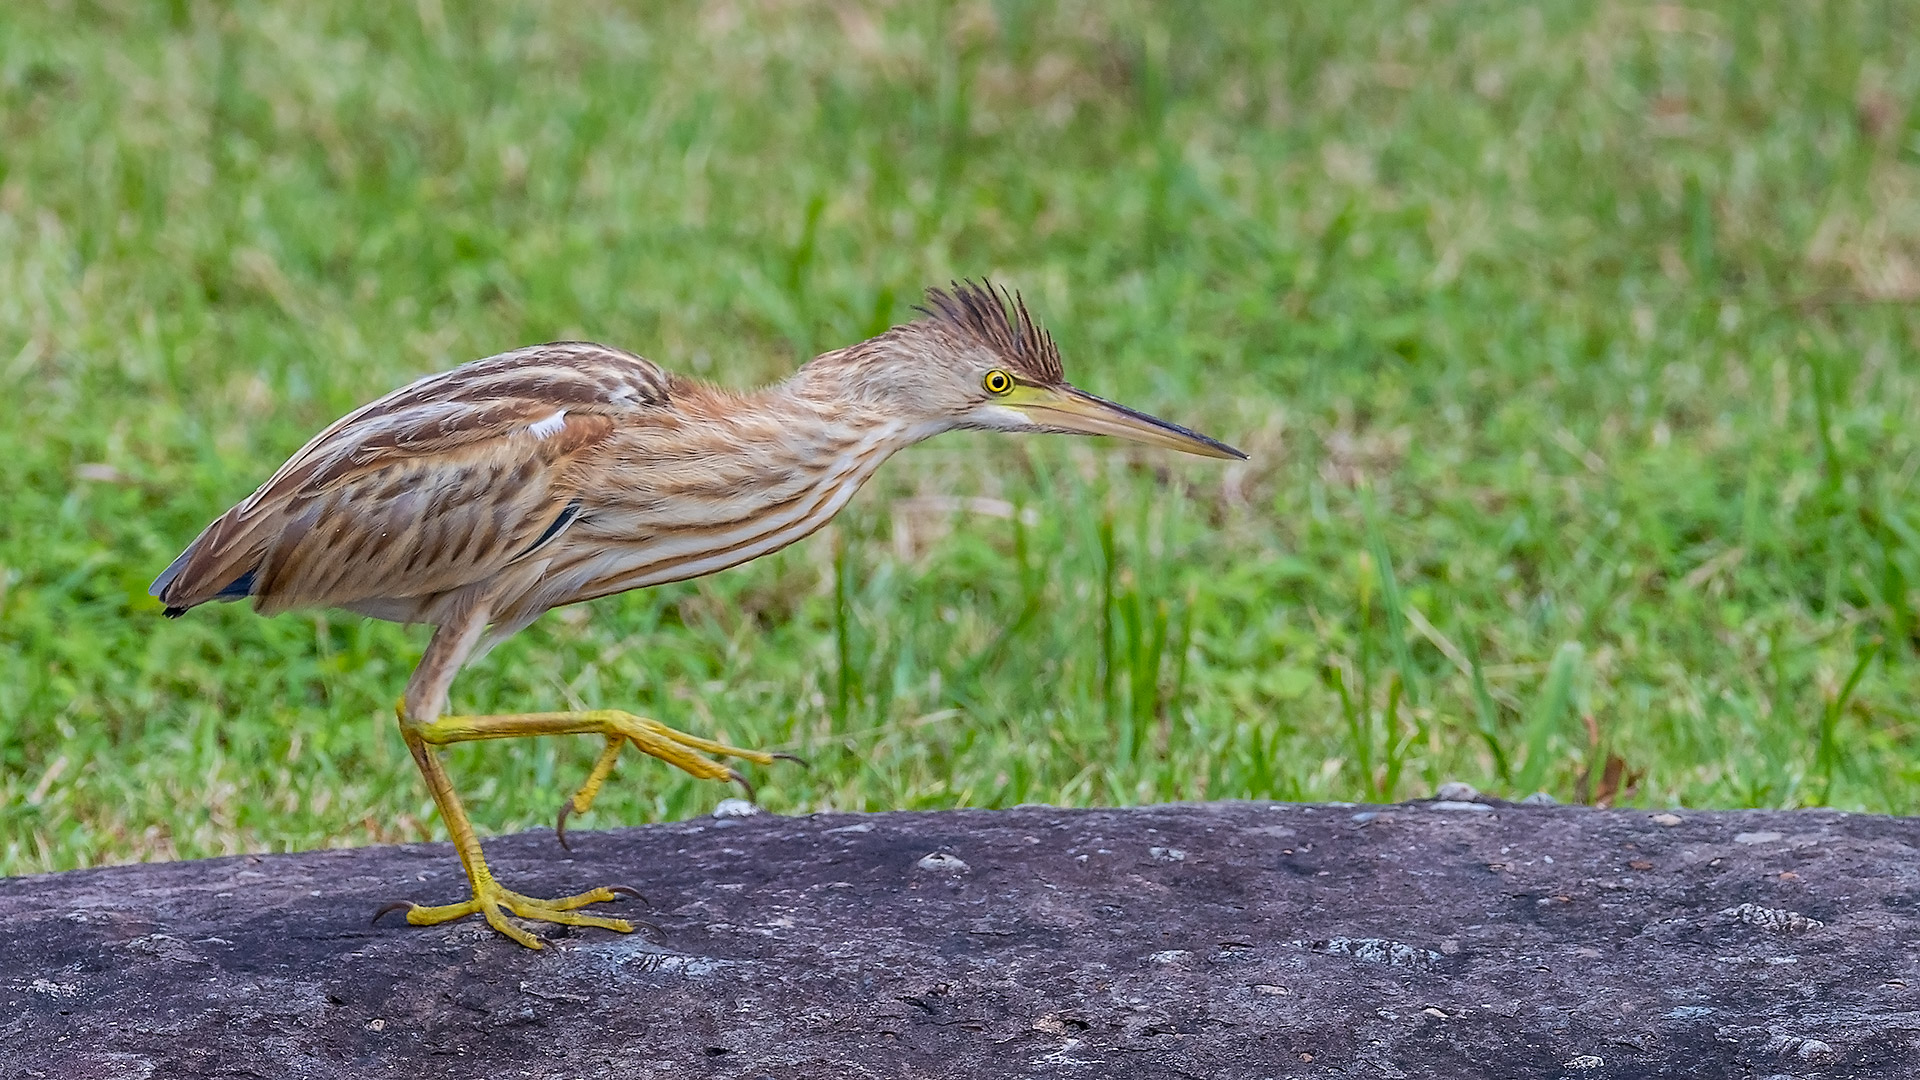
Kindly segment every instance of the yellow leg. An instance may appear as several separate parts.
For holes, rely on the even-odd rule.
[[[649,719],[613,710],[473,716],[445,716],[423,724],[410,721],[403,704],[399,711],[403,734],[454,841],[474,894],[465,902],[438,906],[406,905],[409,924],[432,925],[480,913],[493,928],[528,948],[542,948],[540,940],[506,920],[506,912],[526,919],[631,932],[628,920],[580,914],[573,909],[614,899],[622,892],[639,895],[624,887],[600,888],[572,896],[549,900],[524,896],[500,886],[489,871],[478,839],[438,755],[438,746],[488,739],[567,734],[602,734],[608,741],[587,783],[568,804],[583,813],[612,768],[622,744],[631,740],[639,749],[702,779],[745,781],[738,772],[707,757],[705,753],[733,756],[764,765],[786,756],[742,749],[681,733]]]

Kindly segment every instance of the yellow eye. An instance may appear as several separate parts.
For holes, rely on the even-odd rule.
[[[1013,387],[1013,381],[1006,371],[995,369],[990,371],[984,376],[983,385],[988,392],[997,395],[1003,395],[1009,393]]]

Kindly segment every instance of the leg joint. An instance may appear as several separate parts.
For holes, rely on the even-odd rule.
[[[420,737],[430,725],[432,721],[419,719],[413,711],[409,709],[407,700],[403,697],[396,702],[395,709],[398,722],[403,734],[410,737]]]

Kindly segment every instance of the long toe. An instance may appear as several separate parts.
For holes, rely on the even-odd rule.
[[[590,904],[610,902],[626,897],[638,899],[645,903],[645,898],[636,890],[624,884],[597,888],[580,894],[552,899],[533,898],[514,893],[507,894],[511,899],[523,903],[565,911],[580,908]]]
[[[739,747],[686,733],[645,717],[632,716],[631,723],[677,745],[700,752],[717,756],[738,758],[763,766],[770,765],[776,759],[785,755],[754,749]]]
[[[624,919],[585,914],[580,912],[541,904],[531,904],[508,900],[505,905],[513,914],[521,918],[563,925],[600,928],[625,933],[633,932],[632,924]]]
[[[492,928],[524,946],[536,950],[544,948],[543,942],[527,931],[515,925],[506,918],[500,905],[489,904],[482,909],[485,919]],[[514,914],[522,914],[516,910]]]
[[[626,886],[596,888],[584,893],[553,899],[531,897],[502,889],[500,903],[515,915],[527,919],[564,925],[596,927],[627,933],[632,932],[633,925],[626,919],[578,913],[578,909],[590,904],[607,902],[618,899],[624,894],[639,895]]]
[[[426,906],[407,902],[407,920],[410,924],[422,926],[439,924],[468,916],[482,910],[483,905],[477,897],[459,903],[435,906]]]

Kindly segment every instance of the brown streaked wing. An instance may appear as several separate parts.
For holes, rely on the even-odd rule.
[[[606,438],[620,417],[667,406],[672,377],[638,356],[584,342],[521,349],[418,381],[353,412],[314,438],[257,491],[208,527],[154,584],[152,592],[174,611],[216,599],[252,597],[263,614],[306,606],[348,606],[371,599],[430,596],[485,580],[558,534],[578,508],[565,472],[575,456]]]

